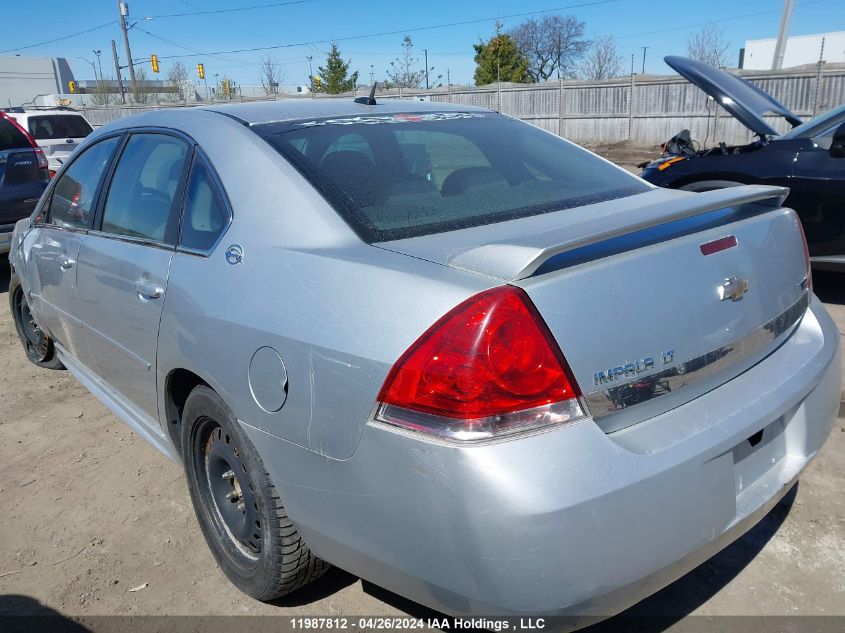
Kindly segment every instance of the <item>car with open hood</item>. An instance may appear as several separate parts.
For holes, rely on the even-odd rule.
[[[643,166],[642,178],[659,186],[700,192],[745,184],[762,184],[784,186],[791,190],[784,204],[796,210],[803,223],[814,267],[845,271],[845,104],[805,122],[773,97],[745,79],[704,63],[670,55],[664,59],[676,71],[705,92],[756,136],[756,140],[744,145],[731,146],[723,143],[704,149],[696,148],[685,131],[664,144],[664,156]],[[783,135],[769,121],[774,116],[784,119],[792,128]]]

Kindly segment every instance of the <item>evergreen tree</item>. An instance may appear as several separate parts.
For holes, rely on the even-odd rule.
[[[521,52],[513,38],[507,34],[498,33],[489,40],[474,45],[476,68],[474,77],[476,85],[482,85],[494,83],[498,80],[506,82],[525,83],[532,81],[529,71],[529,62],[525,55]]]
[[[358,78],[358,72],[356,71],[349,75],[349,68],[351,64],[351,60],[344,61],[336,44],[332,43],[331,49],[327,56],[325,66],[318,67],[319,78],[312,78],[311,91],[316,92],[324,92],[328,94],[338,94],[355,90]]]

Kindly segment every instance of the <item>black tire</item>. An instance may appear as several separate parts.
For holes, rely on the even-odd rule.
[[[241,428],[235,417],[217,393],[204,384],[193,389],[186,402],[183,412],[180,441],[192,503],[205,538],[218,564],[230,581],[245,594],[262,601],[272,600],[296,590],[321,576],[329,568],[328,564],[314,556],[288,517],[280,497],[255,448]]]
[[[10,309],[14,320],[17,333],[29,360],[39,367],[56,370],[66,369],[58,357],[52,340],[37,324],[31,314],[24,292],[17,275],[13,274],[10,279],[9,292]]]

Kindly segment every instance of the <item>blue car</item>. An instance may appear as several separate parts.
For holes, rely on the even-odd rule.
[[[4,112],[0,110],[0,254],[7,253],[10,248],[12,234],[15,222],[30,215],[47,185],[50,179],[46,157],[29,134],[12,118]]]

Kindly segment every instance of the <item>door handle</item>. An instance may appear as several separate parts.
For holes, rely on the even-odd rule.
[[[153,282],[145,279],[141,279],[135,282],[135,290],[142,299],[157,299],[164,293],[164,289]]]
[[[73,258],[66,256],[60,258],[59,263],[61,269],[66,270],[70,269],[76,262]]]

